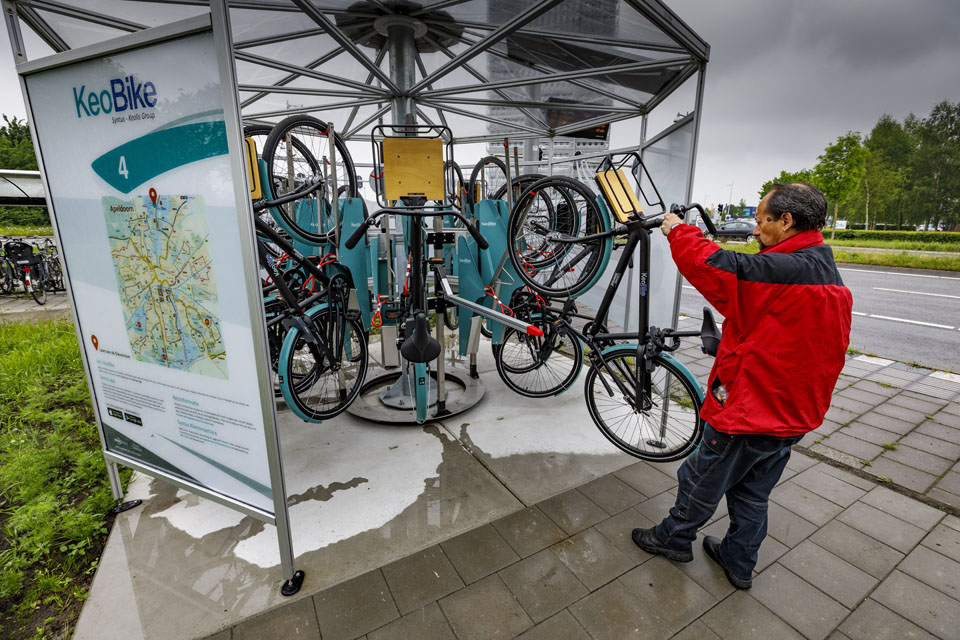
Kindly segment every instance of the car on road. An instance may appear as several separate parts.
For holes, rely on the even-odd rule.
[[[753,231],[756,224],[752,219],[740,219],[733,220],[717,225],[717,231],[715,238],[721,240],[726,240],[731,239],[749,241],[753,239]]]

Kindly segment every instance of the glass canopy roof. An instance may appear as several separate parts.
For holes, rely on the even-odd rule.
[[[710,47],[659,0],[229,0],[240,100],[245,121],[276,122],[291,113],[309,113],[333,124],[346,138],[366,138],[374,125],[393,122],[392,100],[397,97],[412,97],[420,123],[449,125],[457,142],[566,136],[593,126],[645,115],[707,63]],[[210,11],[206,0],[12,0],[23,31],[31,30],[54,51],[73,49]],[[413,30],[415,50],[403,63],[415,67],[405,81],[391,75],[389,27],[399,21]],[[49,52],[27,50],[31,60]]]

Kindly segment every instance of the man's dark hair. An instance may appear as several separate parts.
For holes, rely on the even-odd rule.
[[[822,229],[826,222],[827,203],[825,198],[819,190],[811,184],[800,182],[778,183],[773,185],[769,193],[770,197],[767,203],[767,212],[774,216],[778,220],[785,211],[791,213],[798,231],[802,231],[814,229]]]

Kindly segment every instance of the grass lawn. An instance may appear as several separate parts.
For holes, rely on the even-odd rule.
[[[113,503],[73,324],[68,319],[33,323],[0,323],[0,453],[0,639],[70,638],[113,519],[108,513]],[[125,483],[129,480],[130,470],[120,470]]]
[[[0,226],[0,236],[53,236],[53,231],[51,226],[14,226]]]

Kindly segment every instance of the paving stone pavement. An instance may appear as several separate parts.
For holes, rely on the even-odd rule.
[[[216,636],[219,640],[253,637],[247,629],[282,628],[322,640],[445,639],[616,639],[620,638],[873,640],[880,638],[960,638],[960,425],[960,376],[870,356],[849,354],[824,424],[800,442],[770,500],[768,536],[761,547],[752,590],[736,591],[697,543],[693,562],[680,565],[641,551],[629,539],[631,528],[652,526],[674,502],[677,463],[657,465],[640,462],[381,568],[245,622]],[[711,362],[690,342],[678,354],[705,383]],[[724,503],[700,534],[722,536],[729,523]]]
[[[265,630],[324,640],[538,639],[699,638],[786,638],[870,640],[878,638],[959,638],[960,631],[960,518],[810,456],[795,451],[772,497],[769,535],[762,547],[752,590],[736,591],[697,543],[693,562],[680,565],[638,550],[628,538],[631,528],[649,526],[673,502],[675,483],[668,469],[644,461],[360,576],[244,622],[213,637],[221,640],[262,637]],[[700,535],[723,535],[729,519],[721,514]],[[631,481],[640,478],[652,496],[631,489]],[[611,500],[621,490],[625,498]]]

